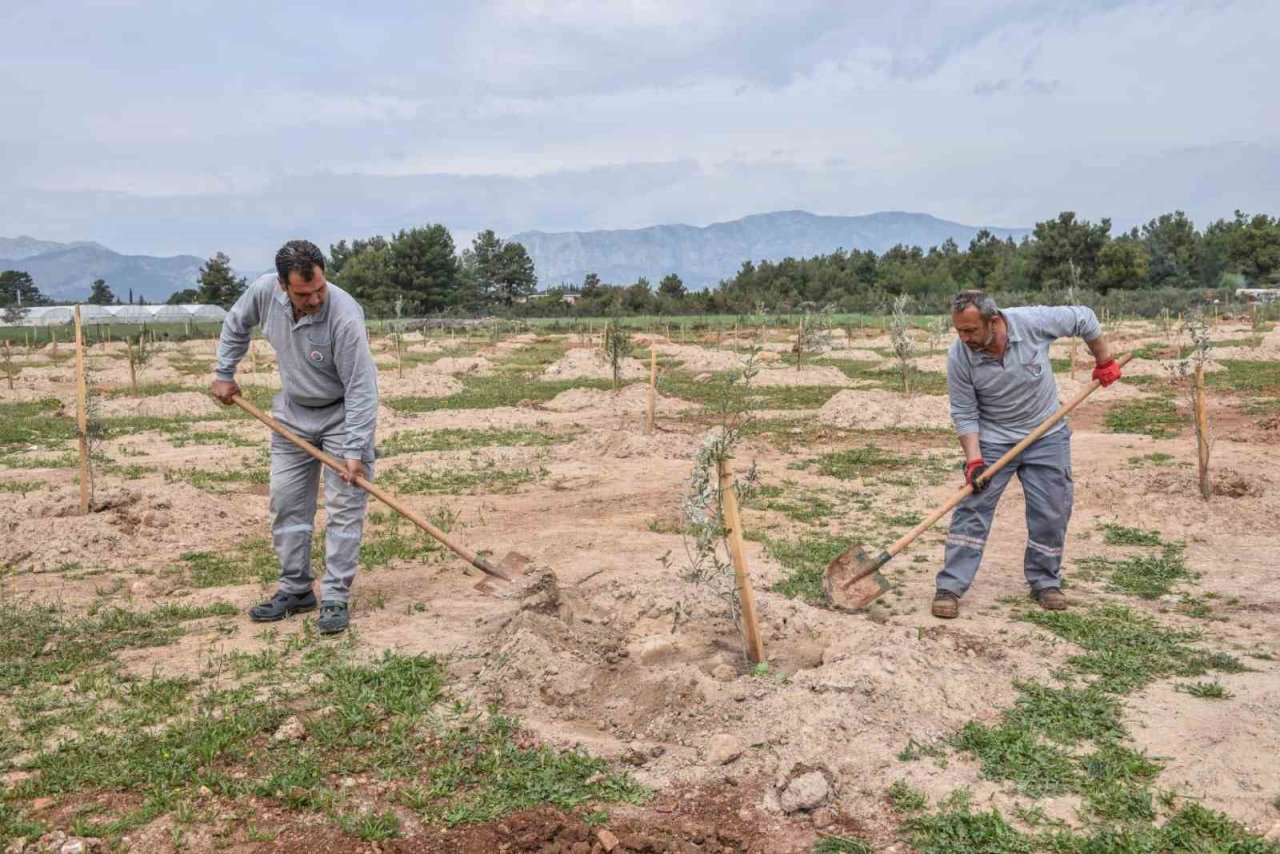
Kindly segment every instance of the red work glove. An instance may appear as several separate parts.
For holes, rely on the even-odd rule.
[[[1092,374],[1092,378],[1100,382],[1101,386],[1105,387],[1110,385],[1122,377],[1121,368],[1114,358],[1110,358],[1105,361],[1097,364]]]
[[[983,459],[979,458],[968,462],[965,468],[965,480],[966,484],[973,487],[974,494],[983,491],[988,485],[988,481],[979,481],[978,478],[986,471],[986,464]]]

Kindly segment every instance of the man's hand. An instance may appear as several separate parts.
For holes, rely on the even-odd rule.
[[[362,460],[356,459],[344,459],[345,470],[339,474],[346,483],[355,485],[357,478],[365,476],[366,471]]]
[[[986,471],[986,464],[982,458],[978,458],[969,461],[965,468],[965,483],[973,488],[974,493],[978,493],[984,490],[988,485],[987,481],[977,479]]]
[[[211,392],[212,396],[224,405],[231,405],[233,402],[232,398],[241,393],[239,386],[234,380],[230,381],[216,380],[212,383]]]
[[[1117,361],[1113,358],[1109,358],[1105,360],[1098,362],[1092,374],[1092,378],[1100,383],[1103,388],[1110,385],[1122,377],[1121,369]]]

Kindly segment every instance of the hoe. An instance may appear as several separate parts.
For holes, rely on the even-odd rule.
[[[852,544],[826,567],[823,582],[824,590],[829,600],[834,606],[843,610],[855,610],[864,608],[890,588],[890,584],[878,570],[887,563],[964,499],[973,492],[973,486],[966,485],[888,548],[874,555],[861,543]],[[985,470],[978,480],[985,482],[1044,434],[1101,385],[1095,380],[1080,392],[999,459]],[[1118,361],[1122,368],[1133,356],[1128,353]]]
[[[529,558],[516,552],[509,552],[503,560],[496,565],[452,539],[449,535],[418,514],[398,499],[364,477],[360,477],[356,481],[357,485],[407,519],[466,561],[489,576],[509,582],[530,562]],[[343,473],[345,469],[337,460],[298,436],[239,395],[232,397],[233,403],[260,421],[272,430],[336,472]],[[486,592],[492,589],[483,580],[475,587]]]

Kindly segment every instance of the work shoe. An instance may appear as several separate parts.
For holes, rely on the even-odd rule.
[[[1041,608],[1045,610],[1056,611],[1066,610],[1068,606],[1067,600],[1059,588],[1053,587],[1049,587],[1037,592],[1033,592],[1033,597],[1039,604]]]
[[[943,590],[938,590],[932,602],[931,612],[934,617],[945,619],[952,619],[958,616],[959,597],[953,593]]]
[[[317,629],[320,634],[324,635],[341,633],[348,628],[349,619],[347,603],[334,600],[322,602],[317,620]]]
[[[278,590],[270,600],[259,604],[250,609],[249,616],[253,622],[270,622],[277,621],[296,613],[308,612],[316,609],[316,599],[313,591],[297,594]]]

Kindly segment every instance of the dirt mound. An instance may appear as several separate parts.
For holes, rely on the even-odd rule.
[[[648,386],[642,383],[636,383],[624,387],[617,392],[597,389],[580,388],[568,389],[542,405],[546,409],[559,412],[576,412],[588,410],[598,410],[608,412],[646,412],[648,403]],[[677,412],[695,405],[682,400],[657,394],[655,402],[655,412]]]
[[[441,358],[429,366],[437,373],[483,375],[491,373],[494,367],[492,362],[484,356],[455,357],[451,356]]]
[[[917,395],[903,397],[900,393],[877,390],[844,390],[833,396],[818,412],[818,419],[824,423],[855,429],[883,429],[893,427],[917,427],[945,428],[951,426],[948,398],[941,396]]]
[[[104,417],[143,416],[162,417],[185,416],[218,417],[224,413],[224,408],[205,392],[172,392],[146,397],[137,398],[122,396],[102,399],[100,414]]]
[[[1141,377],[1156,377],[1162,379],[1169,379],[1178,375],[1179,360],[1173,359],[1164,360],[1156,359],[1151,360],[1135,358],[1123,368],[1123,373],[1128,376]],[[1223,365],[1211,360],[1205,363],[1205,373],[1211,373],[1224,370]],[[1082,372],[1086,365],[1081,365]],[[1089,371],[1093,370],[1090,364]]]
[[[727,350],[708,349],[692,345],[658,345],[658,355],[678,359],[683,369],[693,372],[705,372],[741,370],[746,359],[746,354]]]
[[[822,366],[818,367],[806,367],[798,370],[794,368],[761,369],[752,380],[752,386],[850,386],[850,380],[840,369],[833,366]]]
[[[387,398],[403,396],[430,397],[442,397],[454,394],[462,390],[462,383],[451,375],[430,370],[427,366],[421,366],[405,372],[403,379],[394,371],[383,372],[378,379],[380,395]]]
[[[1262,496],[1264,490],[1262,484],[1257,480],[1237,471],[1229,469],[1216,470],[1212,475],[1212,495],[1234,498]]]
[[[679,433],[665,433],[659,430],[648,437],[637,431],[613,429],[595,432],[569,445],[573,454],[583,453],[594,456],[618,458],[639,457],[644,458],[691,459],[700,442],[697,437]]]
[[[543,374],[543,379],[554,380],[587,378],[589,379],[612,379],[612,369],[601,352],[595,349],[577,348],[568,351],[562,358],[546,368]],[[621,379],[633,379],[648,378],[648,368],[637,359],[627,358],[623,360],[619,375]]]
[[[254,524],[232,496],[215,496],[184,483],[129,488],[106,486],[95,488],[90,514],[80,515],[78,485],[60,485],[9,500],[14,511],[0,525],[0,566],[20,571],[45,572],[73,565],[85,569],[133,566],[154,567],[176,552],[214,550],[238,539],[245,526]],[[210,540],[210,526],[217,530],[217,540]],[[50,526],[57,528],[58,536],[49,537]]]
[[[1122,380],[1104,389],[1100,388],[1089,398],[1089,402],[1112,400],[1131,400],[1151,397],[1139,386],[1126,383]],[[1091,367],[1089,371],[1079,369],[1074,380],[1068,375],[1057,375],[1056,379],[1060,400],[1065,402],[1092,384]]]

